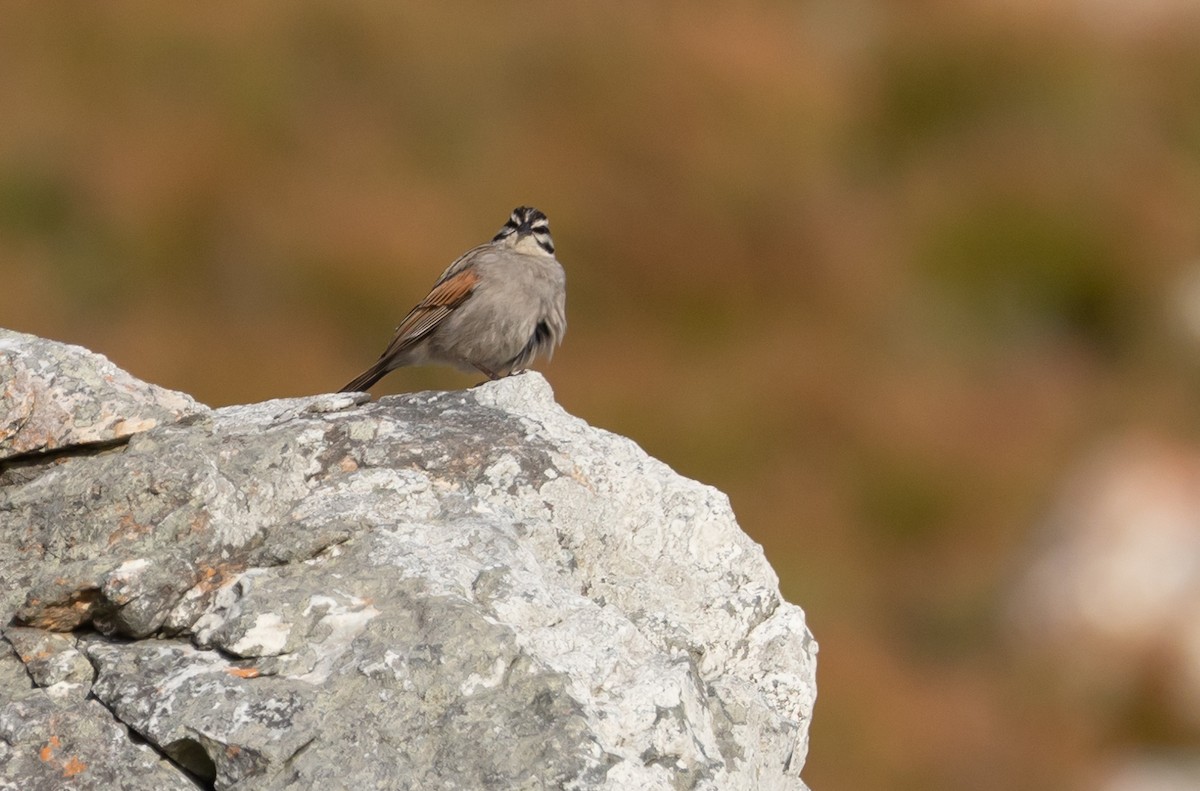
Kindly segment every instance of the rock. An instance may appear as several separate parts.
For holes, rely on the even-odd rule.
[[[91,443],[105,443],[209,410],[186,395],[142,382],[109,362],[106,358],[83,349],[0,328],[0,459]]]
[[[1149,675],[1165,670],[1166,705],[1178,716],[1200,727],[1200,580],[1200,450],[1140,432],[1115,438],[1085,458],[1065,482],[1012,597],[1011,613],[1023,647],[1053,654],[1073,685],[1093,687],[1111,700],[1118,689],[1133,697]]]
[[[38,629],[10,626],[3,633],[36,686],[46,688],[51,695],[61,697],[71,694],[74,690],[84,694],[90,689],[94,674],[93,666],[76,648],[74,636]]]
[[[1084,456],[1063,482],[1010,596],[1009,612],[1014,653],[1051,669],[1056,695],[1069,699],[1097,740],[1121,746],[1106,764],[1095,769],[1092,786],[1110,791],[1162,791],[1200,788],[1200,765],[1194,749],[1165,749],[1162,733],[1196,735],[1200,723],[1200,449],[1183,442],[1136,430],[1116,435]]]
[[[1119,755],[1107,762],[1114,766],[1108,770],[1108,776],[1097,783],[1098,791],[1194,791],[1200,787],[1200,759],[1190,750],[1164,750],[1160,746],[1147,754]]]
[[[8,645],[0,643],[0,788],[27,791],[86,789],[118,791],[196,791],[200,787],[148,745],[136,743],[125,726],[97,701],[55,695],[52,690],[32,687],[17,656]]]
[[[412,394],[365,404],[362,396],[329,395],[189,412],[187,419],[161,422],[113,447],[76,449],[0,469],[0,622],[8,623],[9,665],[24,662],[30,674],[8,682],[0,665],[0,788],[60,789],[61,767],[37,760],[53,724],[73,719],[137,733],[118,753],[99,729],[93,742],[72,734],[83,769],[72,776],[72,789],[116,788],[111,777],[137,774],[142,739],[173,778],[154,787],[439,789],[799,789],[815,692],[815,645],[800,609],[782,600],[761,548],[741,532],[722,493],[679,476],[624,438],[591,427],[561,410],[542,376],[530,372],[461,392]],[[84,702],[72,690],[81,682],[91,694]],[[81,657],[95,674],[82,682]]]

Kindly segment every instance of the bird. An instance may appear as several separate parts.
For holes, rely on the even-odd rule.
[[[446,268],[427,296],[404,317],[380,358],[338,392],[364,392],[390,371],[409,365],[446,364],[467,371],[479,371],[493,381],[521,371],[540,354],[550,358],[566,332],[565,271],[555,256],[555,249],[546,215],[535,207],[517,206],[493,239],[464,253]]]

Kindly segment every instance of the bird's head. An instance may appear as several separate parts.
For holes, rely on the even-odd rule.
[[[548,220],[544,213],[535,208],[523,206],[514,209],[510,217],[493,239],[493,243],[500,243],[508,245],[522,252],[553,255],[555,250],[549,227]]]

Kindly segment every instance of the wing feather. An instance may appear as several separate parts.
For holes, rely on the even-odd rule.
[[[393,339],[380,358],[386,358],[401,353],[429,334],[470,296],[479,281],[479,275],[474,268],[466,268],[453,273],[449,271],[434,287],[426,298],[411,310],[397,327]]]

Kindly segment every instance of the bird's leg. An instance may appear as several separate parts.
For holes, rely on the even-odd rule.
[[[486,367],[478,363],[472,363],[473,366],[483,373],[488,376],[490,380],[495,381],[501,377]]]

